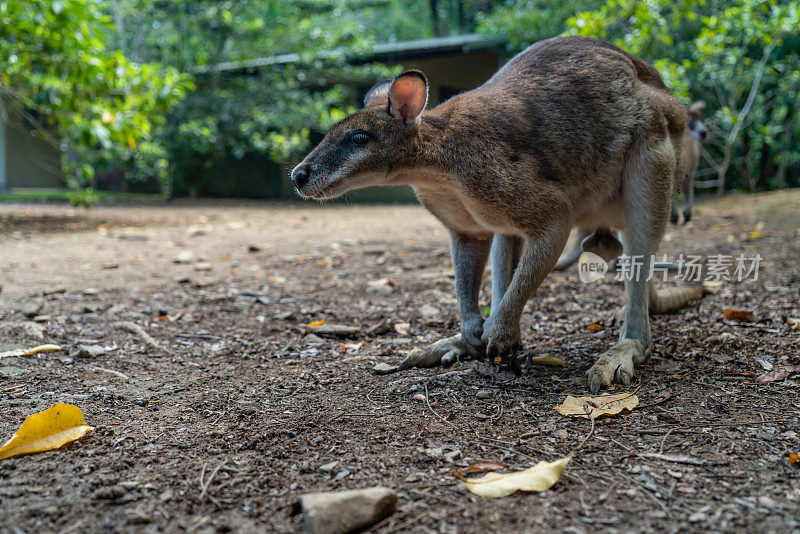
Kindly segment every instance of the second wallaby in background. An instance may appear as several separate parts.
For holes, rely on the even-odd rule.
[[[317,199],[333,198],[355,188],[385,184],[411,184],[422,204],[450,230],[462,335],[433,345],[415,363],[446,363],[459,354],[509,361],[521,344],[520,318],[527,301],[554,266],[574,226],[593,229],[597,252],[610,260],[622,251],[643,261],[641,273],[627,284],[628,304],[618,343],[602,354],[588,372],[588,385],[593,392],[616,381],[629,384],[636,365],[648,359],[652,347],[648,307],[660,307],[659,295],[646,277],[669,216],[672,196],[684,177],[681,152],[686,122],[685,107],[672,96],[654,67],[609,43],[584,37],[560,37],[538,42],[512,59],[482,86],[449,99],[432,110],[425,111],[428,89],[426,77],[420,71],[407,71],[372,88],[365,98],[365,107],[333,127],[317,147],[291,172],[296,189],[304,196]],[[480,280],[491,250],[492,264],[492,299],[490,316],[484,321],[479,306]],[[614,231],[622,231],[624,248],[613,235]]]

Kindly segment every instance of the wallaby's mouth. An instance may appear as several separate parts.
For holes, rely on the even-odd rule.
[[[318,179],[313,181],[305,187],[296,187],[295,189],[301,197],[317,200],[323,200],[335,198],[341,194],[340,187],[345,177],[335,177],[333,180],[327,179],[322,180]]]

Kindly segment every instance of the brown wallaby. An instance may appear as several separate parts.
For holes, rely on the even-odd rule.
[[[461,334],[411,354],[401,366],[445,364],[462,355],[508,361],[520,346],[520,320],[524,306],[557,261],[573,226],[595,229],[605,249],[622,249],[610,231],[622,231],[625,254],[643,258],[642,274],[647,272],[666,225],[674,189],[682,181],[681,146],[686,123],[684,107],[672,96],[653,67],[607,42],[583,37],[560,37],[538,42],[512,59],[482,86],[456,96],[426,112],[428,86],[424,73],[411,70],[373,87],[365,97],[365,107],[333,127],[317,147],[292,171],[292,180],[300,195],[317,199],[333,198],[351,189],[384,184],[412,184],[420,201],[451,231],[451,248],[461,320]],[[659,303],[659,295],[644,275],[627,283],[628,305],[618,343],[602,354],[587,374],[589,386],[594,392],[616,380],[628,385],[637,365],[650,357],[651,339],[648,307]],[[492,302],[490,316],[484,321],[479,310],[479,283],[491,249],[492,261]]]
[[[691,220],[694,194],[694,180],[699,162],[701,141],[707,136],[707,130],[703,120],[703,111],[706,102],[698,101],[686,109],[687,121],[687,126],[683,136],[681,151],[683,169],[685,174],[681,186],[684,204],[684,224]],[[574,246],[562,254],[554,268],[557,271],[564,270],[578,262],[583,251],[582,243],[593,234],[592,229],[580,228]],[[679,220],[675,199],[673,197],[670,217],[671,224],[677,224]],[[658,263],[659,267],[673,270],[677,269],[677,265]],[[589,242],[586,247],[592,247],[593,243]]]
[[[684,207],[683,211],[684,219],[684,224],[690,222],[692,215],[692,207],[694,195],[694,181],[700,158],[700,145],[707,135],[707,131],[704,121],[703,111],[705,107],[705,102],[697,101],[690,106],[687,111],[687,126],[682,145],[683,166],[685,173],[682,185]],[[678,213],[673,199],[670,221],[674,224],[678,224]]]

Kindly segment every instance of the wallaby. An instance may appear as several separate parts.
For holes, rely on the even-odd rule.
[[[577,36],[554,38],[538,42],[509,61],[482,86],[455,96],[427,112],[428,81],[422,72],[411,70],[374,86],[366,95],[364,108],[335,125],[290,175],[299,194],[314,199],[330,199],[352,189],[384,184],[411,184],[422,204],[450,230],[452,260],[456,275],[455,286],[461,319],[461,334],[410,354],[402,366],[445,364],[462,355],[508,362],[520,346],[520,318],[527,301],[554,266],[574,226],[594,229],[607,245],[614,229],[622,231],[625,254],[643,258],[642,274],[647,272],[666,225],[675,186],[682,180],[681,147],[686,121],[683,106],[673,97],[653,67],[608,42]],[[642,275],[628,283],[628,307],[618,343],[602,354],[586,375],[592,392],[618,381],[629,385],[635,366],[648,358],[652,347],[648,308],[660,302],[653,285]],[[478,304],[481,279],[490,252],[492,257],[492,303],[489,317],[484,321]]]
[[[690,222],[692,215],[692,207],[694,195],[694,180],[699,162],[701,141],[707,136],[707,130],[703,120],[703,111],[706,102],[698,101],[686,109],[687,126],[683,136],[681,152],[685,176],[681,185],[684,203],[684,224]],[[583,250],[582,243],[593,234],[592,230],[587,228],[580,228],[574,246],[569,250],[564,252],[553,269],[557,271],[565,270],[579,260]],[[675,200],[673,197],[670,218],[671,224],[677,224],[679,219]],[[657,264],[673,271],[677,266]],[[592,247],[594,243],[587,243],[587,247]]]
[[[700,158],[700,145],[707,135],[707,129],[704,122],[703,110],[705,109],[705,102],[697,101],[690,106],[687,111],[687,126],[682,145],[683,164],[685,175],[682,187],[684,207],[683,212],[685,225],[692,219],[692,208],[694,196],[694,181]],[[677,224],[679,219],[677,208],[673,198],[670,220],[672,224]]]

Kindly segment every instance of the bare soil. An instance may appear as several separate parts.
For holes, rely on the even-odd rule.
[[[469,361],[448,369],[413,370],[384,376],[371,371],[375,363],[396,363],[412,348],[459,331],[445,230],[419,206],[282,205],[262,203],[186,203],[80,209],[45,205],[0,206],[0,349],[52,342],[66,351],[0,360],[0,441],[9,438],[27,416],[60,401],[78,405],[96,430],[60,450],[0,460],[0,532],[193,531],[298,532],[303,521],[291,508],[302,493],[386,485],[401,496],[396,514],[374,532],[800,531],[800,469],[789,464],[789,453],[800,450],[800,376],[766,384],[755,380],[768,368],[800,357],[800,332],[790,330],[786,317],[800,317],[800,190],[752,196],[737,196],[699,206],[693,223],[672,229],[661,247],[666,254],[762,254],[759,282],[727,282],[719,291],[675,314],[653,317],[653,359],[639,368],[632,387],[614,386],[613,392],[638,390],[640,405],[630,413],[589,421],[560,415],[552,409],[568,395],[586,395],[585,372],[619,334],[613,316],[624,300],[621,282],[580,283],[574,271],[551,274],[529,304],[521,324],[525,348],[566,360],[568,367],[535,366],[519,377],[490,363]],[[479,459],[497,461],[514,470],[567,455],[588,436],[560,480],[550,491],[489,500],[468,493],[451,472]],[[308,323],[319,320],[362,328],[353,338],[309,337]],[[21,309],[43,296],[44,339],[37,339]],[[755,311],[755,323],[723,320],[726,307]],[[134,321],[158,342],[156,349],[117,324]],[[87,356],[80,345],[103,345],[105,354]],[[383,278],[394,284],[378,288],[368,283]],[[487,306],[489,277],[483,285]]]

